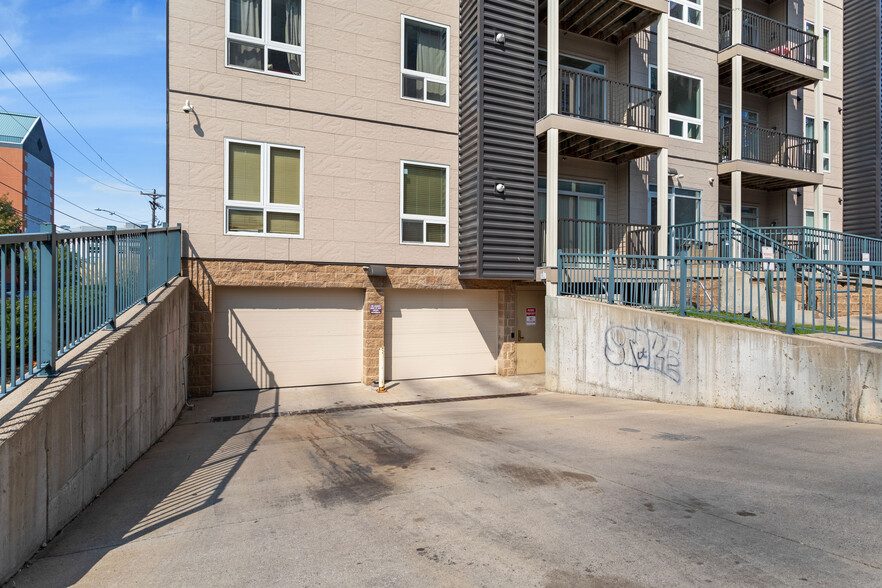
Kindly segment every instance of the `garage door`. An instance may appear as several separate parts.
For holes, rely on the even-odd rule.
[[[498,295],[496,291],[442,291],[386,290],[385,338],[387,378],[400,380],[418,378],[496,373],[496,361],[498,354]]]
[[[246,288],[217,288],[215,305],[213,385],[216,391],[358,382],[362,379],[363,338],[362,333],[364,291],[352,289]]]

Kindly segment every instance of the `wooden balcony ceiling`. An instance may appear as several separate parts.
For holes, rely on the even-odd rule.
[[[808,86],[813,83],[813,79],[774,67],[767,64],[745,59],[742,66],[743,86],[744,91],[771,97]],[[732,61],[728,60],[720,64],[720,74],[719,85],[731,87],[732,67]]]
[[[593,136],[589,136],[561,131],[559,152],[562,157],[575,157],[588,160],[605,162],[617,164],[630,161],[657,152],[658,147]],[[546,152],[546,138],[543,134],[539,139],[539,151]]]
[[[614,44],[618,44],[651,25],[659,16],[657,12],[620,0],[560,0],[560,29]],[[538,14],[544,15],[543,22],[547,21],[547,0],[541,0]]]
[[[803,187],[811,184],[797,181],[787,177],[774,177],[770,175],[763,175],[748,173],[742,173],[742,187],[747,188],[766,191],[775,191]],[[731,185],[731,174],[724,174],[719,176],[721,184]]]

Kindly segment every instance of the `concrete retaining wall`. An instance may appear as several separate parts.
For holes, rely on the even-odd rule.
[[[64,357],[58,377],[47,379],[34,379],[0,400],[0,584],[11,576],[37,550],[117,478],[173,424],[183,405],[185,390],[183,361],[186,351],[188,319],[188,286],[183,277],[153,297],[149,306],[137,306],[121,317],[119,330],[99,332]]]
[[[725,408],[882,424],[882,349],[806,336],[791,336],[769,330],[676,316],[574,298],[546,297],[547,348],[547,388],[554,391]]]

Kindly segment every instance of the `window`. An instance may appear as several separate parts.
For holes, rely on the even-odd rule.
[[[806,227],[815,228],[814,217],[814,210],[805,210],[805,223],[804,223]],[[822,214],[823,226],[818,228],[826,230],[830,230],[830,212],[824,211]]]
[[[741,223],[748,227],[755,228],[759,226],[758,215],[758,207],[742,205],[741,210]],[[732,208],[731,204],[724,203],[720,205],[720,220],[727,221],[732,219]]]
[[[822,63],[824,74],[824,80],[830,80],[831,74],[830,44],[831,38],[831,32],[829,28],[824,27],[823,33]],[[805,21],[805,30],[810,33],[816,34],[814,24],[809,21]]]
[[[448,176],[449,170],[448,166],[402,161],[401,202],[401,244],[448,245]]]
[[[701,0],[670,0],[669,5],[669,18],[680,21],[684,23],[700,27],[702,26],[702,11]]]
[[[823,156],[822,163],[822,171],[826,173],[830,172],[830,120],[824,120],[823,125],[823,138],[819,141]],[[805,129],[804,136],[809,139],[816,139],[814,116],[805,116]]]
[[[303,148],[251,142],[226,140],[225,217],[225,233],[287,237],[302,237],[303,191]]]
[[[755,127],[759,127],[759,113],[745,109],[742,109],[742,121],[744,125]],[[720,114],[720,124],[721,128],[732,123],[732,111],[731,106],[721,104],[719,108]]]
[[[673,225],[695,223],[700,221],[700,207],[701,191],[692,189],[669,186],[669,225]],[[649,222],[653,225],[657,225],[657,187],[653,184],[649,184],[650,212]]]
[[[689,140],[702,141],[702,79],[669,71],[668,105],[669,109],[669,135]]]
[[[607,121],[607,82],[598,79],[606,76],[606,64],[599,62],[571,56],[560,53],[559,62],[561,70],[559,79],[561,99],[560,111],[579,117],[602,121]],[[547,68],[547,53],[546,49],[539,49],[539,60],[544,72]],[[587,73],[597,77],[594,78],[577,75],[577,73]]]
[[[562,67],[604,77],[606,76],[606,65],[600,62],[564,54],[559,54],[559,65]],[[543,68],[547,67],[547,49],[539,49],[539,60],[540,64]]]
[[[449,85],[449,27],[409,17],[402,16],[402,65],[401,89],[403,98],[445,105],[449,103],[448,89]]]
[[[598,221],[604,221],[604,209],[605,185],[601,183],[569,180],[558,180],[558,219],[572,219]],[[546,199],[547,181],[545,177],[540,177],[538,181],[539,195],[539,220],[546,220]]]
[[[304,63],[304,29],[302,0],[227,0],[227,63],[229,67],[263,72],[279,76],[303,79]]]

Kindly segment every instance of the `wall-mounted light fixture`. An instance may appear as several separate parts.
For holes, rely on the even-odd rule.
[[[505,34],[500,32],[495,35],[495,39],[496,43],[500,44],[504,44],[506,40],[506,38]]]
[[[195,111],[194,107],[190,103],[189,99],[187,99],[184,106],[182,107],[182,111],[185,113],[190,113]]]
[[[497,183],[495,186],[495,191],[498,193],[503,194],[505,191],[505,185],[502,183]]]

